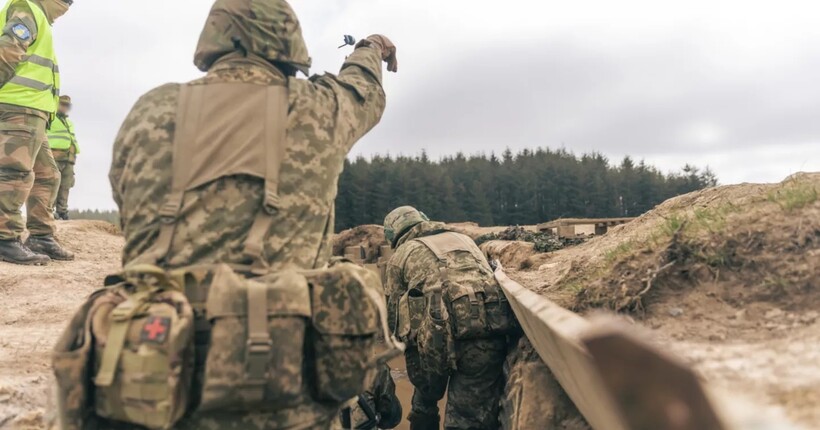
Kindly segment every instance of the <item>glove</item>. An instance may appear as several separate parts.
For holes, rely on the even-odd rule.
[[[397,49],[395,45],[385,36],[381,35],[372,35],[362,40],[356,45],[356,49],[363,46],[369,46],[374,47],[380,51],[382,55],[382,59],[387,63],[387,70],[391,72],[397,72],[397,66],[398,64],[396,55]]]

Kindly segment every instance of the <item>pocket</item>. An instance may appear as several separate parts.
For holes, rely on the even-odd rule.
[[[411,289],[401,297],[399,304],[399,308],[397,336],[401,341],[415,346],[419,329],[423,320],[425,309],[425,299],[422,292],[415,289]]]
[[[492,291],[485,302],[485,307],[488,327],[491,334],[509,334],[517,330],[518,326],[514,313],[508,301],[498,286],[495,285],[484,288],[488,293]]]
[[[418,349],[420,365],[424,371],[437,375],[444,375],[455,368],[455,355],[453,338],[451,330],[451,317],[442,301],[440,288],[433,288],[426,296],[425,310],[422,314],[418,335]]]
[[[34,163],[33,156],[38,145],[37,138],[37,133],[34,127],[20,124],[0,123],[0,147],[4,147],[4,151],[0,151],[0,166],[10,170],[27,171],[31,170]]]
[[[193,367],[193,312],[184,295],[175,291],[141,291],[130,293],[131,288],[115,287],[93,316],[91,329],[95,339],[95,393],[94,406],[97,415],[104,418],[143,426],[154,429],[171,428],[185,413],[188,405]]]
[[[200,410],[245,411],[278,411],[299,403],[303,391],[304,343],[308,318],[310,314],[310,300],[306,278],[295,272],[282,272],[262,278],[244,279],[225,266],[214,278],[207,300],[207,314],[212,323],[210,346],[207,354]]]
[[[306,276],[310,285],[312,304],[312,319],[311,342],[314,398],[321,402],[342,403],[366,391],[375,374],[376,337],[379,325],[379,307],[373,302],[374,292],[367,289],[381,290],[377,276],[364,269],[350,263],[343,263],[326,270],[309,272]],[[383,291],[377,291],[375,295],[383,297]]]
[[[453,321],[453,334],[454,338],[459,340],[472,339],[486,337],[489,333],[487,322],[487,316],[484,301],[485,293],[472,287],[458,284],[449,284],[447,287],[447,292],[451,309],[451,317]]]
[[[97,291],[87,301],[76,313],[56,344],[52,357],[52,368],[55,375],[58,405],[57,412],[60,428],[78,430],[85,428],[89,425],[88,421],[92,391],[90,382],[91,350],[92,341],[91,337],[89,316],[95,299],[101,292]]]

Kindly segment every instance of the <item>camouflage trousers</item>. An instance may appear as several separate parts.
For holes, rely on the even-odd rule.
[[[503,369],[507,348],[507,338],[480,339],[456,342],[457,369],[449,375],[435,375],[423,372],[420,366],[418,350],[414,348],[408,348],[405,354],[407,365],[408,377],[415,388],[409,418],[411,422],[429,422],[438,418],[439,414],[438,402],[447,392],[447,403],[444,423],[446,429],[494,430],[499,428],[499,403],[503,388]],[[433,430],[439,426],[432,426]]]
[[[70,189],[74,186],[75,180],[74,163],[67,161],[57,161],[58,169],[61,175],[61,179],[56,198],[55,207],[57,214],[63,214],[68,212],[68,201]]]
[[[0,106],[0,241],[19,238],[26,227],[34,235],[49,235],[54,233],[55,229],[52,209],[60,183],[60,175],[46,138],[46,120],[39,115],[3,110]],[[25,203],[27,211],[27,223],[24,224],[21,209]]]

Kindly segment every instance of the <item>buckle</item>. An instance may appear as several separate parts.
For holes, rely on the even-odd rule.
[[[273,343],[269,336],[265,336],[264,338],[251,336],[247,341],[246,368],[246,372],[249,378],[253,380],[258,380],[265,379],[267,375],[268,365],[268,357],[272,348]]]

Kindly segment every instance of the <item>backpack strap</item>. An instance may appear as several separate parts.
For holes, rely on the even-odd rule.
[[[264,257],[264,240],[273,222],[273,217],[279,210],[281,206],[279,195],[279,174],[286,147],[283,143],[266,148],[266,165],[263,210],[258,213],[248,233],[243,252],[245,256],[253,261],[252,271],[264,273],[268,265]],[[267,142],[284,142],[286,138],[288,106],[287,86],[272,86],[267,89],[268,93],[266,107],[268,121],[265,122],[265,138]]]
[[[149,253],[158,264],[165,259],[171,247],[177,223],[182,213],[185,193],[214,179],[231,174],[250,174],[264,179],[264,195],[262,208],[256,216],[243,246],[243,254],[253,264],[244,270],[263,274],[267,266],[264,254],[264,240],[281,206],[279,194],[279,175],[287,147],[286,142],[288,103],[288,87],[276,85],[264,87],[264,100],[256,98],[257,102],[248,108],[265,111],[260,115],[257,111],[254,118],[260,117],[264,120],[246,124],[244,130],[255,127],[263,128],[261,136],[249,131],[241,136],[238,147],[233,152],[247,150],[241,145],[256,145],[255,150],[264,151],[264,165],[256,166],[254,162],[241,157],[234,157],[240,161],[231,162],[232,154],[223,150],[231,151],[231,136],[216,135],[217,141],[209,140],[214,127],[208,128],[201,136],[202,121],[215,114],[211,108],[206,108],[205,98],[216,96],[220,99],[230,97],[231,87],[246,92],[252,85],[243,86],[235,84],[191,85],[187,84],[180,87],[176,118],[176,128],[173,141],[171,190],[164,198],[159,213],[160,227],[158,236]],[[192,154],[203,150],[220,160],[202,160]],[[224,146],[217,149],[197,146],[200,141],[208,142],[205,146]],[[250,88],[251,94],[258,89]],[[213,92],[209,93],[209,87],[213,87]]]

